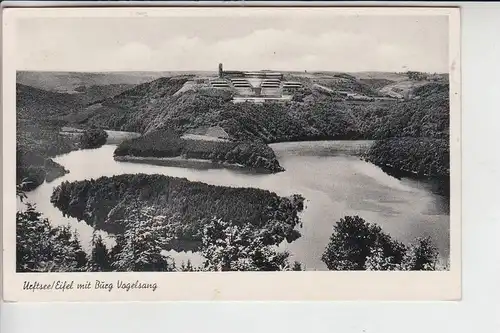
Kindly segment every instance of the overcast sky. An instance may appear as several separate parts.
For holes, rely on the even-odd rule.
[[[414,70],[434,72],[448,72],[448,21],[446,16],[352,16],[348,17],[335,16],[326,18],[300,18],[202,17],[185,18],[177,17],[162,18],[154,17],[120,18],[39,18],[19,19],[16,34],[18,70],[89,71],[124,71],[217,70],[218,62],[223,62],[225,69],[257,70],[262,69],[289,70],[376,71],[397,71]]]

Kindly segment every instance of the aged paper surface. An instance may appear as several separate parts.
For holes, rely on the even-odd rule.
[[[147,8],[43,8],[5,9],[3,15],[3,288],[5,301],[266,300],[458,300],[461,296],[460,26],[458,9],[442,8]]]

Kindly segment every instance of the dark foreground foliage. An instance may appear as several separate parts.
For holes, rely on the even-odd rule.
[[[34,206],[28,204],[25,210],[16,212],[16,262],[18,272],[73,272],[84,271],[101,272],[120,271],[124,272],[141,271],[267,271],[301,270],[301,264],[297,262],[290,264],[288,253],[276,251],[273,245],[266,244],[268,239],[265,233],[249,224],[236,224],[216,218],[205,219],[199,224],[202,226],[200,250],[205,260],[201,266],[195,267],[188,261],[177,266],[174,260],[163,252],[170,248],[168,243],[176,237],[173,218],[155,214],[154,208],[140,205],[136,203],[130,213],[120,221],[122,225],[126,225],[125,232],[116,235],[116,244],[109,248],[100,235],[94,234],[91,251],[87,254],[83,251],[76,234],[71,231],[69,226],[59,227],[52,227],[47,219],[37,212]],[[26,199],[19,187],[17,193],[21,199]]]
[[[47,219],[43,217],[32,205],[28,204],[26,210],[16,212],[16,264],[17,272],[61,272],[86,271],[87,257],[80,244],[76,234],[75,235],[68,226],[52,227]],[[22,192],[18,192],[18,196],[23,197]]]
[[[302,270],[300,263],[295,262],[292,265],[289,260],[289,252],[278,252],[273,246],[267,245],[261,233],[255,231],[248,225],[235,225],[216,218],[208,220],[204,225],[202,243],[202,254],[205,260],[201,270],[206,271],[277,271]]]
[[[326,248],[322,256],[322,260],[330,270],[436,270],[437,264],[437,251],[433,246],[429,238],[417,238],[414,244],[407,246],[392,239],[388,234],[384,233],[378,225],[369,223],[357,216],[346,216],[339,221],[334,227],[334,231]]]
[[[24,211],[18,211],[16,217],[16,264],[18,272],[137,271],[269,271],[302,270],[302,265],[297,262],[291,263],[289,253],[277,251],[275,245],[279,243],[280,235],[275,235],[274,239],[269,238],[269,233],[280,231],[256,227],[251,221],[236,223],[216,217],[201,219],[198,224],[201,231],[198,249],[204,258],[202,265],[196,268],[189,262],[178,265],[163,251],[171,249],[171,242],[179,236],[175,227],[179,223],[180,215],[167,215],[159,213],[154,206],[135,201],[131,205],[131,211],[119,221],[120,225],[124,226],[124,232],[115,235],[116,244],[111,247],[106,244],[100,235],[94,234],[91,251],[87,254],[83,251],[77,236],[68,226],[54,227],[29,203]],[[428,238],[418,238],[415,243],[408,246],[394,240],[382,231],[379,226],[368,223],[356,216],[347,216],[334,226],[334,231],[322,257],[329,270],[437,270],[437,252]],[[25,199],[24,193],[18,188],[17,194],[21,199]]]
[[[125,272],[164,271],[281,271],[302,270],[302,265],[298,262],[291,262],[289,252],[278,252],[275,246],[267,244],[263,233],[249,224],[235,224],[218,218],[204,219],[202,223],[202,238],[199,248],[204,259],[200,266],[194,266],[189,262],[176,263],[173,259],[164,253],[175,234],[167,221],[172,219],[162,215],[156,215],[151,207],[134,206],[133,212],[121,221],[127,225],[126,231],[116,236],[115,246],[107,246],[101,236],[95,233],[90,254],[84,253],[77,237],[68,227],[55,228],[29,204],[27,210],[17,213],[16,223],[17,229],[17,272],[76,272],[80,271],[107,272],[116,271]],[[330,270],[436,270],[437,253],[428,238],[418,238],[414,244],[407,246],[393,240],[376,225],[371,225],[358,217],[347,216],[338,223],[322,258]]]

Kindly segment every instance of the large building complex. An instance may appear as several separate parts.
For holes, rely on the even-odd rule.
[[[218,77],[210,81],[211,86],[215,88],[221,88],[230,89],[235,92],[235,102],[244,101],[249,101],[260,102],[268,100],[289,100],[295,90],[301,88],[302,84],[299,82],[284,81],[284,77],[283,73],[268,71],[244,72],[246,71],[224,71],[223,64],[219,64]]]

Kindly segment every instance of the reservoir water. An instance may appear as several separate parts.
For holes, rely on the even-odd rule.
[[[379,168],[358,158],[360,151],[370,146],[370,141],[316,141],[280,143],[270,145],[275,152],[280,163],[287,171],[276,174],[257,174],[249,172],[216,168],[210,169],[199,169],[118,162],[112,159],[116,144],[109,144],[97,149],[75,151],[53,159],[71,172],[50,183],[45,183],[27,195],[28,201],[36,204],[38,210],[55,225],[71,224],[77,231],[84,247],[88,249],[94,230],[85,223],[66,217],[50,203],[50,197],[55,186],[64,181],[74,181],[130,173],[162,174],[217,185],[260,188],[272,191],[283,197],[297,193],[306,197],[305,208],[301,215],[303,225],[300,230],[302,237],[290,244],[281,244],[280,248],[290,250],[293,259],[303,263],[307,270],[326,270],[320,259],[331,234],[333,225],[346,215],[357,215],[369,222],[378,224],[395,239],[408,243],[420,236],[430,236],[440,253],[441,260],[446,260],[449,255],[449,205],[447,199],[433,192],[429,183],[407,179],[397,179],[385,173]],[[170,255],[179,263],[190,259],[196,265],[203,259],[197,253],[169,251]]]

